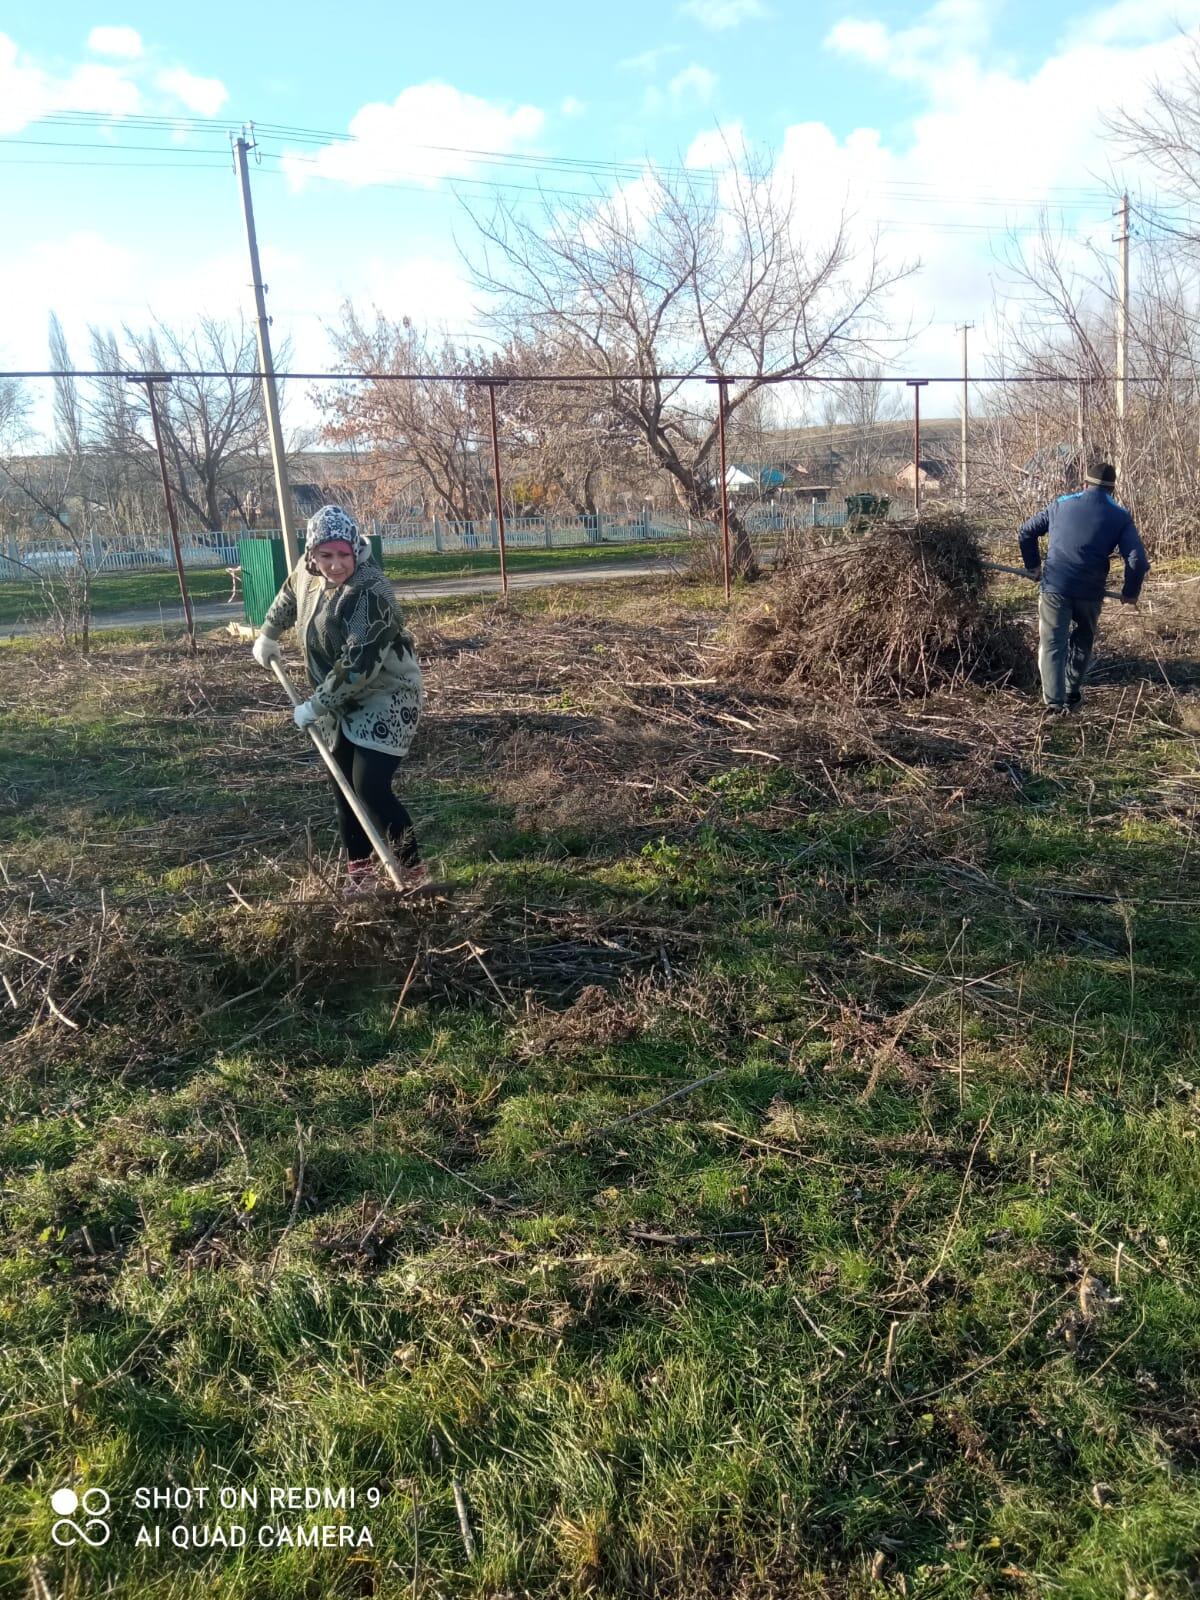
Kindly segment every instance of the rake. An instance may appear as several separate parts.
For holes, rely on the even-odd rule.
[[[1007,574],[1024,578],[1032,582],[1039,581],[1037,577],[1026,569],[989,562],[983,562],[982,564],[986,570]],[[1105,589],[1103,598],[1120,601],[1123,597],[1120,591]]]
[[[405,892],[408,887],[391,847],[365,809],[316,726],[310,726],[307,731],[320,756],[364,831],[376,855],[396,888]],[[271,668],[294,707],[301,703],[301,698],[278,660],[271,660]]]

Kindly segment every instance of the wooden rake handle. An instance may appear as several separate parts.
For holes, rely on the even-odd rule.
[[[390,846],[366,811],[315,724],[306,729],[318,752],[369,840],[375,853],[397,889],[404,890],[406,886],[400,867]],[[301,699],[279,661],[273,658],[271,668],[294,707],[301,703]]]
[[[981,563],[986,570],[1007,574],[1024,578],[1032,582],[1038,581],[1034,574],[1024,568],[1020,568],[988,562]],[[1121,592],[1105,589],[1104,598],[1108,599],[1119,600],[1123,598]]]

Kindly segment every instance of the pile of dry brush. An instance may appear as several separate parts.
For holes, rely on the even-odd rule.
[[[731,651],[731,667],[740,677],[761,687],[797,692],[810,688],[835,690],[852,699],[921,694],[974,682],[1026,685],[1032,681],[1034,658],[1029,634],[989,603],[981,542],[973,524],[955,514],[944,514],[916,523],[889,524],[845,550],[783,565],[775,577],[769,602],[743,620]]]

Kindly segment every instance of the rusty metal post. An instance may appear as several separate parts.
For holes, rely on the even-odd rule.
[[[506,553],[506,535],[503,505],[501,472],[495,394],[498,383],[507,380],[483,380],[488,391],[490,428],[499,547],[502,592],[507,598],[508,588]]]
[[[721,377],[716,380],[718,391],[718,423],[723,575],[725,602],[729,604],[731,596],[731,562],[728,499],[728,477],[726,440],[727,378]]]
[[[197,648],[193,610],[187,585],[180,541],[178,521],[170,484],[155,395],[155,384],[171,382],[170,376],[159,374],[144,374],[127,380],[145,386],[147,392],[151,419],[170,531],[182,602],[191,651],[195,653]]]
[[[929,380],[919,379],[906,380],[914,395],[914,442],[913,446],[914,484],[914,517],[919,519],[921,499],[920,432],[920,389],[926,385]]]

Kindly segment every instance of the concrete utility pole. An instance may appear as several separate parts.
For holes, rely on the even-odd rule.
[[[1130,206],[1128,194],[1124,194],[1115,213],[1119,221],[1119,231],[1115,241],[1119,247],[1118,270],[1118,295],[1116,329],[1116,385],[1115,402],[1117,422],[1116,459],[1115,464],[1119,482],[1122,472],[1126,441],[1129,310],[1129,214]]]
[[[961,426],[960,498],[965,506],[969,485],[968,462],[968,429],[969,407],[968,368],[968,332],[974,328],[974,324],[963,324],[960,328],[962,335],[962,403]]]
[[[243,136],[233,142],[240,181],[257,317],[257,339],[277,503],[282,531],[290,570],[299,560],[300,552],[294,517],[280,417],[280,412],[265,301],[254,220],[247,159],[251,143]]]

